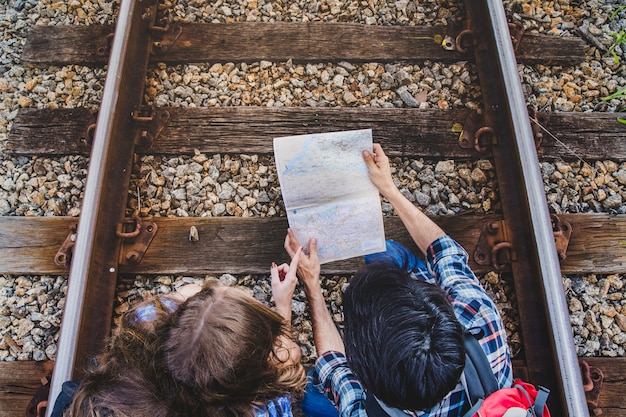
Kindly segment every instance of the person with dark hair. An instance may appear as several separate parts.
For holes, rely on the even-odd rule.
[[[319,356],[303,401],[303,410],[308,417],[329,416],[460,416],[470,407],[461,381],[465,362],[464,332],[469,331],[478,338],[500,388],[510,387],[512,380],[512,368],[504,325],[497,308],[468,266],[468,256],[464,249],[406,198],[394,184],[389,160],[378,143],[373,145],[373,152],[363,151],[371,181],[393,206],[417,246],[425,256],[426,262],[413,255],[407,248],[393,241],[387,241],[386,252],[365,256],[366,264],[352,277],[343,299],[344,323],[344,340],[340,335],[326,306],[321,287],[320,269],[315,238],[308,243],[308,254],[300,256],[298,271],[310,304],[315,344]],[[285,240],[285,250],[294,257],[300,245],[290,229]]]
[[[370,264],[356,274],[343,300],[346,326],[344,336],[350,367],[365,386],[387,405],[398,408],[415,410],[433,406],[454,388],[464,367],[463,330],[446,295],[439,287],[413,278],[405,270],[384,264]],[[386,369],[394,369],[396,372],[380,372]],[[371,363],[377,363],[377,367],[372,367]]]
[[[270,269],[272,292],[276,306],[276,312],[260,302],[240,288],[225,286],[216,281],[207,281],[203,288],[193,284],[183,287],[182,291],[145,302],[123,315],[121,322],[105,351],[97,358],[78,386],[74,385],[69,395],[73,397],[65,415],[75,417],[81,416],[210,417],[293,417],[291,400],[302,396],[306,383],[306,374],[301,363],[301,350],[291,339],[291,302],[297,281],[295,274],[299,256],[299,250],[291,264],[272,265]],[[60,416],[63,410],[55,408],[53,415]]]

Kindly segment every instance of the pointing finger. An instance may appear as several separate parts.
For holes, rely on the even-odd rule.
[[[297,250],[295,254],[293,256],[290,265],[290,271],[295,271],[298,265],[298,264],[302,251],[303,248],[300,245]]]

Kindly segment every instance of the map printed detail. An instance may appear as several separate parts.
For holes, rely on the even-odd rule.
[[[359,130],[274,138],[273,144],[278,175],[289,224],[301,244],[306,245],[311,237],[316,238],[320,263],[324,263],[384,251],[385,241],[381,206],[378,191],[368,178],[368,170],[361,153],[364,149],[372,150],[372,130]]]

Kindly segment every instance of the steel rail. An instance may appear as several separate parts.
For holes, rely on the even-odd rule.
[[[50,388],[49,403],[53,404],[61,390],[63,382],[80,377],[86,367],[86,360],[101,350],[110,332],[118,269],[121,240],[116,233],[117,225],[123,222],[134,153],[134,146],[140,132],[133,124],[132,114],[141,104],[151,45],[150,26],[154,24],[157,12],[157,0],[122,0],[111,51],[101,106],[94,137],[77,236],[69,277],[68,291],[63,316],[58,350]],[[53,407],[48,407],[47,416],[51,413]]]
[[[589,416],[582,384],[562,282],[562,278],[535,145],[506,17],[501,0],[465,0],[479,80],[483,94],[485,117],[488,126],[494,129],[493,151],[506,224],[514,250],[512,268],[519,308],[528,375],[531,382],[549,387],[552,391],[549,404],[553,415],[580,417]],[[515,195],[526,195],[526,199],[517,199]],[[542,329],[546,329],[547,334],[542,334]]]

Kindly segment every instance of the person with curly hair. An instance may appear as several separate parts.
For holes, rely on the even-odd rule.
[[[290,264],[271,265],[271,285],[276,307],[275,312],[240,288],[225,286],[216,281],[208,281],[203,288],[193,284],[183,287],[181,291],[145,302],[123,315],[120,324],[104,352],[97,357],[72,395],[72,384],[65,383],[62,396],[68,393],[73,397],[65,415],[73,417],[83,416],[208,417],[292,417],[291,401],[302,396],[307,376],[301,363],[301,350],[291,339],[291,301],[297,280],[295,274],[299,253]],[[60,416],[63,401],[57,401],[55,412]]]

